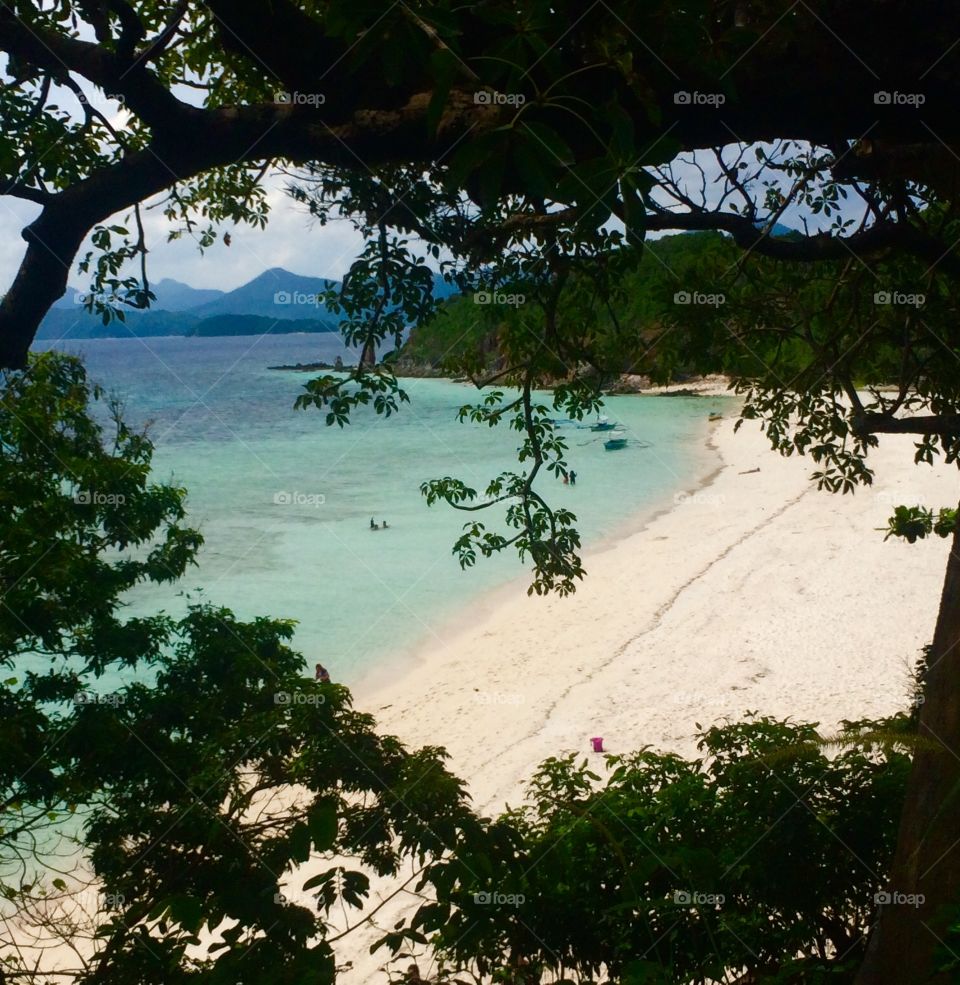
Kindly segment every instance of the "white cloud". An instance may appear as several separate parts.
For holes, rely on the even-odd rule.
[[[231,244],[228,248],[221,240],[201,255],[194,239],[187,237],[167,243],[169,226],[160,209],[143,209],[148,248],[148,275],[154,283],[168,276],[199,288],[235,289],[271,267],[283,267],[297,274],[341,278],[362,246],[361,238],[347,221],[336,221],[322,227],[310,218],[303,206],[293,202],[283,190],[283,182],[271,178],[268,199],[271,206],[270,219],[265,230],[244,226],[225,226],[220,232],[230,232]],[[0,294],[13,282],[25,249],[21,231],[39,212],[39,207],[7,197],[0,200]],[[89,280],[78,272],[74,262],[68,282],[78,289],[87,288]],[[78,259],[91,248],[88,240],[81,248]],[[122,222],[126,216],[120,214],[107,222]]]

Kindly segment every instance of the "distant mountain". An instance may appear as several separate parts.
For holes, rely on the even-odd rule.
[[[151,290],[156,297],[151,310],[174,312],[188,310],[213,301],[224,295],[223,291],[215,289],[199,289],[170,278],[164,278],[155,284],[151,284]],[[57,309],[72,310],[81,306],[77,298],[81,293],[72,287],[68,287],[64,296],[52,306]]]
[[[151,287],[157,299],[148,311],[126,310],[124,322],[113,320],[105,326],[101,317],[89,314],[80,302],[81,294],[72,288],[54,305],[41,324],[37,337],[42,339],[127,337],[248,335],[335,331],[338,319],[327,312],[323,304],[324,291],[341,286],[339,281],[298,275],[278,267],[269,269],[235,290],[227,292],[210,289],[198,289],[167,277]],[[435,295],[443,299],[457,292],[456,287],[447,284],[437,274],[434,284]]]
[[[317,319],[330,319],[323,304],[324,291],[340,285],[337,281],[294,274],[281,268],[271,268],[240,287],[214,300],[191,309],[191,313],[203,318],[222,315],[257,315],[268,318],[290,320]]]
[[[168,278],[164,278],[151,287],[157,299],[151,306],[156,309],[173,312],[190,310],[214,301],[223,296],[225,292],[215,289],[199,289],[178,281]]]

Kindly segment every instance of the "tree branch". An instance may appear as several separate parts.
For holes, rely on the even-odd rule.
[[[899,418],[884,414],[868,413],[853,416],[853,432],[859,436],[870,434],[898,434],[943,435],[953,436],[960,435],[960,414],[933,415]]]

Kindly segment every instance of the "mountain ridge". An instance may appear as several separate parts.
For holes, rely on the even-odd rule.
[[[323,293],[342,284],[336,279],[295,274],[280,267],[272,267],[231,291],[200,288],[166,277],[151,287],[157,299],[149,310],[124,309],[125,320],[113,319],[105,325],[101,316],[87,311],[83,304],[84,295],[73,287],[53,306],[44,319],[37,334],[38,339],[71,339],[128,337],[248,335],[333,332],[337,330],[337,319],[327,313],[322,301]],[[438,297],[446,297],[456,291],[436,274],[435,290]]]

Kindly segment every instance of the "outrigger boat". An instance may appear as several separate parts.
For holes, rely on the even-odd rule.
[[[625,448],[627,445],[628,440],[627,436],[623,434],[619,434],[611,437],[604,441],[604,448],[607,450],[617,450]]]
[[[613,423],[611,423],[607,417],[603,416],[598,418],[597,422],[591,426],[591,430],[595,432],[610,431],[614,430],[617,426]]]

